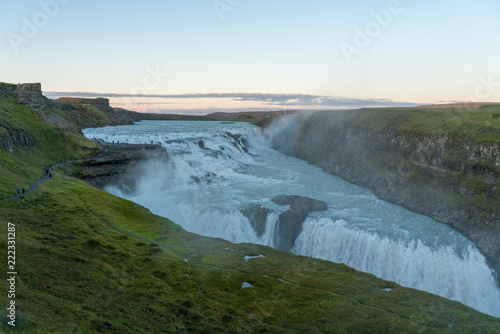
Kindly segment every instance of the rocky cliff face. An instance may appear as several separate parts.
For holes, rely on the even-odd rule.
[[[84,105],[89,105],[94,107],[98,109],[104,113],[109,119],[111,121],[111,125],[122,125],[131,124],[142,119],[142,115],[139,113],[120,108],[115,108],[111,107],[109,103],[109,99],[105,98],[86,98],[66,97],[62,97],[54,101],[55,103],[64,104],[69,104],[75,108],[82,110]]]
[[[35,142],[34,138],[30,134],[23,130],[19,129],[14,129],[1,124],[0,125],[0,149],[6,150],[11,153],[13,153],[16,146],[24,146],[28,147],[33,146]]]
[[[500,274],[500,147],[498,141],[480,142],[457,136],[449,136],[442,134],[425,135],[409,132],[402,132],[390,127],[380,130],[374,130],[356,123],[356,118],[343,113],[334,114],[326,112],[319,112],[307,118],[294,122],[293,126],[283,127],[279,134],[274,136],[275,147],[284,152],[318,165],[326,171],[339,176],[351,182],[371,189],[377,196],[450,225],[475,242],[493,268]]]
[[[101,150],[99,154],[82,160],[75,163],[73,175],[96,187],[103,189],[106,185],[116,185],[122,188],[123,191],[130,191],[135,189],[137,181],[143,173],[144,164],[154,161],[164,161],[168,160],[168,155],[165,149],[159,145],[110,144],[100,141]]]
[[[87,104],[93,106],[102,111],[108,112],[112,112],[114,111],[112,107],[110,107],[109,100],[110,99],[104,98],[86,98],[66,97],[62,97],[57,100],[67,102],[73,105],[78,106],[83,104]]]
[[[43,96],[40,83],[33,83],[15,84],[1,83],[0,81],[0,98],[16,98],[18,103],[24,105],[29,106],[37,110],[42,110],[46,106],[48,99]]]
[[[0,82],[0,98],[15,98],[16,96],[17,85],[13,84],[3,83]]]
[[[303,229],[303,224],[310,212],[317,211],[327,210],[327,204],[323,201],[301,196],[279,195],[271,200],[280,205],[290,205],[290,208],[280,214],[274,228],[274,234],[273,243],[275,248],[286,251],[291,251],[295,244],[295,242]],[[259,205],[254,205],[241,210],[241,213],[248,218],[251,225],[254,229],[260,238],[266,230],[267,219],[271,210]]]
[[[132,124],[143,119],[143,115],[139,113],[119,108],[116,109],[110,106],[108,98],[98,98],[92,99],[88,98],[62,97],[56,100],[51,100],[42,95],[41,83],[8,84],[0,82],[0,98],[15,98],[17,103],[33,108],[36,111],[48,122],[58,127],[65,128],[70,128],[74,125],[65,118],[60,116],[59,110],[69,114],[72,119],[76,119],[79,127],[101,126],[108,125],[119,125]],[[89,105],[101,111],[106,119],[107,124],[93,124],[95,120],[89,118],[85,105]]]
[[[37,110],[41,110],[45,108],[47,104],[48,99],[43,96],[40,83],[26,83],[17,85],[16,93],[17,101],[20,104],[29,106]]]
[[[290,205],[290,209],[280,214],[277,223],[275,227],[274,242],[275,247],[280,250],[291,251],[294,245],[296,240],[302,231],[304,223],[309,213],[313,211],[318,211],[327,210],[327,206],[325,202],[306,197],[298,196],[279,195],[271,200],[280,205]]]

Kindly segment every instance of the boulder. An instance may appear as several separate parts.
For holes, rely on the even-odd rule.
[[[326,210],[327,206],[325,202],[306,197],[298,196],[280,195],[272,199],[272,201],[280,205],[291,205],[290,209],[280,214],[278,221],[275,227],[274,240],[274,246],[278,249],[287,251],[291,251],[297,238],[301,232],[303,223],[306,219],[309,212],[316,211]]]
[[[272,201],[280,205],[291,205],[291,209],[295,211],[303,211],[305,212],[327,210],[327,206],[325,202],[310,198],[306,197],[290,195],[279,195],[272,199]]]
[[[264,207],[260,205],[256,205],[240,210],[240,211],[245,217],[249,219],[251,225],[256,232],[258,237],[260,237],[264,234],[266,227],[266,223],[268,215],[270,211],[269,209]]]
[[[299,196],[287,195],[279,195],[272,199],[272,201],[280,205],[289,205],[293,203]]]

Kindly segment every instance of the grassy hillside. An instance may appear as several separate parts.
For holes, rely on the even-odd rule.
[[[54,178],[22,199],[0,202],[0,232],[6,236],[8,222],[16,224],[16,280],[17,331],[27,333],[251,333],[260,332],[351,333],[497,333],[500,329],[500,319],[482,314],[458,303],[420,291],[406,288],[351,269],[343,265],[302,257],[260,246],[244,244],[235,245],[222,240],[202,237],[186,232],[169,220],[154,215],[147,209],[99,190],[67,175],[66,170],[54,170]],[[11,101],[0,99],[0,123],[12,129],[22,129],[34,136],[35,144],[29,147],[17,146],[13,153],[0,149],[0,197],[9,196],[17,186],[28,184],[39,177],[43,168],[59,161],[76,158],[95,150],[95,145],[79,134],[45,123],[38,114]],[[3,309],[8,304],[6,279],[0,282],[0,303]],[[5,264],[7,257],[7,239],[0,239],[0,254]],[[2,315],[1,332],[12,332]],[[262,255],[266,256],[245,261],[244,256]],[[251,284],[252,288],[241,288],[244,282]]]
[[[353,114],[351,120],[353,125],[378,131],[382,131],[388,129],[393,129],[398,132],[407,133],[409,132],[424,135],[440,135],[472,140],[479,142],[487,142],[492,141],[497,143],[500,139],[500,105],[486,105],[476,108],[452,108],[448,109],[438,108],[395,108],[365,109]]]
[[[356,271],[345,266],[298,256],[255,245],[234,245],[221,240],[200,237],[186,232],[166,219],[155,216],[142,207],[91,187],[78,180],[59,175],[24,199],[0,204],[2,233],[5,233],[6,222],[14,222],[16,226],[18,283],[16,300],[29,323],[28,333],[91,333],[107,329],[119,333],[135,333],[186,332],[190,327],[195,332],[286,332],[290,330],[313,333],[336,332],[344,333],[435,332],[493,333],[500,328],[500,319],[483,315],[457,303],[419,291],[405,288]],[[245,263],[244,255],[266,255]],[[254,288],[240,289],[244,281],[250,283]],[[0,244],[3,253],[7,245],[3,239]],[[0,299],[5,305],[5,294]],[[389,293],[384,288],[393,288]]]
[[[0,198],[12,195],[16,192],[16,188],[28,187],[33,181],[40,178],[43,168],[60,161],[71,160],[88,154],[96,149],[95,143],[84,138],[82,134],[71,129],[66,129],[47,123],[40,114],[28,107],[17,104],[14,99],[0,99],[0,140],[7,140],[8,132],[23,131],[29,134],[34,140],[34,146],[22,146],[18,145],[13,153],[0,149]],[[64,114],[63,110],[58,112]],[[68,117],[68,122],[72,119]]]

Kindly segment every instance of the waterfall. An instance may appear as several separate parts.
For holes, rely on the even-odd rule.
[[[303,231],[295,243],[294,253],[346,264],[355,269],[373,274],[379,277],[410,287],[440,295],[446,298],[464,302],[470,306],[486,313],[492,312],[495,316],[500,316],[500,292],[496,286],[495,280],[484,258],[473,245],[469,245],[459,253],[452,245],[440,246],[434,249],[417,240],[397,241],[355,228],[351,229],[346,221],[341,220],[333,221],[327,217],[318,219],[310,219],[303,225]]]
[[[169,218],[188,231],[202,235],[221,238],[238,243],[245,242],[273,246],[274,234],[279,215],[289,208],[270,201],[277,195],[301,195],[324,201],[328,206],[328,210],[310,213],[304,224],[293,249],[293,253],[346,264],[351,267],[406,286],[426,291],[461,302],[488,314],[500,317],[500,291],[496,285],[492,271],[473,243],[448,226],[379,199],[368,190],[351,184],[301,160],[284,155],[270,148],[260,129],[247,123],[223,124],[216,122],[146,121],[133,126],[110,127],[85,130],[86,137],[140,144],[154,142],[166,147],[170,160],[165,163],[148,162],[135,190],[127,191],[118,184],[108,186],[105,190],[145,206],[156,214]],[[265,208],[269,213],[262,223],[265,224],[262,235],[258,234],[241,210],[255,206]],[[284,144],[287,138],[280,138]]]

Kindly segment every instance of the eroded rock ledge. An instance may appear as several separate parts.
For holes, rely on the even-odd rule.
[[[30,147],[34,145],[35,141],[34,137],[23,129],[14,129],[5,125],[0,124],[0,149],[4,149],[11,153],[13,153],[16,146]]]
[[[275,229],[275,235],[274,244],[277,249],[291,251],[297,238],[300,234],[302,230],[304,222],[310,212],[326,210],[327,206],[325,202],[306,197],[281,195],[272,199],[272,201],[280,205],[290,205],[290,209],[280,214]]]
[[[280,205],[291,205],[288,210],[280,214],[277,222],[275,226],[273,243],[275,248],[287,251],[291,251],[297,238],[300,234],[302,230],[304,222],[310,212],[316,211],[327,210],[327,205],[325,202],[306,197],[290,195],[279,195],[271,200]],[[260,205],[256,205],[241,210],[242,214],[249,219],[251,225],[254,229],[259,237],[263,235],[266,229],[267,218],[271,210]]]
[[[73,169],[73,174],[91,185],[101,189],[108,185],[119,185],[125,190],[132,190],[136,188],[137,181],[144,171],[145,165],[152,161],[168,161],[168,155],[166,149],[159,145],[149,145],[127,144],[122,143],[115,144],[99,141],[101,149],[100,153],[75,162]]]

